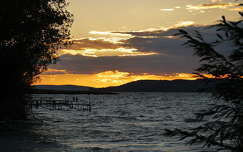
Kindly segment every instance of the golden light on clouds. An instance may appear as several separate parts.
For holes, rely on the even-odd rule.
[[[119,48],[115,49],[87,49],[79,50],[63,49],[59,51],[59,55],[63,55],[67,54],[74,55],[80,55],[90,57],[96,57],[113,56],[143,56],[156,55],[159,53],[153,52],[141,52],[136,49],[122,48]]]
[[[178,23],[174,26],[171,27],[173,28],[184,27],[193,25],[196,23],[193,21],[183,21]]]
[[[164,8],[166,9],[161,9],[161,11],[174,11],[176,9],[172,8]]]
[[[110,42],[116,44],[122,44],[123,42],[122,41],[130,39],[129,38],[115,37],[97,37],[99,38],[92,37],[87,38],[91,41],[102,40],[108,42]]]
[[[50,68],[49,68],[44,72],[47,73],[53,73],[57,72],[60,73],[58,72],[63,73],[67,73],[67,71],[66,70],[62,70]]]
[[[110,32],[96,31],[90,31],[89,34],[102,35],[110,35],[114,36],[127,37],[133,37],[129,34],[125,34],[121,33]]]
[[[131,82],[141,80],[173,80],[178,79],[193,80],[197,79],[194,74],[182,73],[177,73],[168,75],[157,75],[145,73],[143,74],[134,74],[127,72],[123,72],[117,70],[113,71],[105,71],[100,73],[92,74],[50,74],[44,74],[40,75],[40,80],[33,84],[36,85],[68,85],[66,84],[72,85],[76,85],[93,87],[98,88],[113,86],[117,86]],[[54,70],[52,69],[52,71],[56,71]]]
[[[195,24],[195,22],[194,21],[186,20],[187,21],[182,21],[178,22],[175,24],[171,26],[162,27],[154,28],[153,27],[140,30],[129,30],[124,32],[120,31],[115,32],[99,31],[90,31],[89,34],[92,34],[93,37],[89,37],[89,40],[93,41],[100,40],[106,41],[109,42],[116,44],[120,44],[124,43],[125,40],[127,40],[137,37],[132,34],[128,34],[130,33],[143,32],[151,32],[164,30],[162,31],[168,31],[168,30],[177,28],[191,26]],[[174,9],[178,9],[182,7],[178,6],[174,7],[176,8],[171,8],[161,9],[161,11],[173,11]]]
[[[167,80],[182,79],[191,80],[196,79],[194,75],[185,73],[163,74],[152,74],[155,73],[164,73],[189,71],[193,71],[197,65],[197,61],[191,58],[189,54],[189,49],[181,45],[182,41],[179,37],[174,35],[179,28],[192,30],[196,29],[203,30],[206,26],[214,24],[223,14],[229,19],[238,18],[238,13],[233,11],[242,11],[243,7],[239,6],[239,1],[234,1],[227,3],[230,1],[216,0],[201,1],[189,0],[185,1],[177,0],[173,1],[169,0],[153,1],[144,0],[134,1],[94,1],[85,1],[75,0],[70,2],[70,9],[74,16],[74,22],[71,33],[73,38],[70,42],[71,45],[61,46],[59,53],[60,60],[56,65],[52,65],[53,69],[49,69],[40,76],[41,80],[34,84],[66,85],[67,84],[97,87],[118,86],[130,82],[140,80]],[[76,74],[79,73],[88,73],[92,71],[100,70],[105,72],[90,74]],[[136,72],[149,72],[142,74],[136,74],[125,71]],[[122,71],[115,70],[111,71],[106,71],[106,69],[118,69]]]
[[[232,8],[229,10],[234,11],[239,11],[237,12],[243,11],[243,7],[235,7],[237,8]]]
[[[121,33],[115,32],[109,32],[105,31],[107,32],[101,31],[91,31],[88,33],[92,35],[93,36],[88,39],[93,40],[102,40],[107,41],[113,43],[123,43],[122,41],[130,39],[134,37],[135,36],[133,36],[130,34]]]
[[[177,9],[180,9],[182,7],[180,6],[176,6],[173,8],[164,8],[159,10],[164,11],[165,11],[169,12],[174,11]]]
[[[173,29],[184,27],[191,26],[195,24],[195,22],[193,21],[182,21],[180,22],[179,22],[176,24],[172,26],[168,27],[161,28],[163,29],[161,30],[167,31]]]
[[[71,45],[66,46],[62,46],[64,47],[58,51],[58,55],[60,56],[65,55],[79,55],[89,57],[105,57],[118,56],[122,57],[135,56],[144,56],[159,55],[164,55],[166,54],[150,51],[140,51],[137,49],[132,47],[125,44],[125,41],[133,38],[137,36],[130,34],[128,33],[130,32],[124,32],[94,31],[95,30],[88,32],[94,37],[76,39],[70,40],[71,44]],[[148,32],[161,31],[161,30],[165,31],[176,28],[180,27],[184,27],[193,25],[195,23],[192,21],[182,21],[170,27],[152,28],[151,28],[139,31],[130,31],[131,33],[134,32]],[[171,38],[175,39],[175,36],[171,36],[167,38]],[[176,8],[181,8],[178,6],[176,6]],[[147,37],[142,37],[145,38]]]
[[[186,9],[191,10],[198,10],[213,9],[217,9],[215,8],[221,9],[225,9],[234,7],[238,7],[240,5],[237,3],[209,3],[211,4],[207,4],[193,5],[188,5],[187,4]]]
[[[212,0],[211,3],[206,3],[194,5],[190,4],[186,5],[182,8],[188,10],[190,12],[196,11],[200,11],[201,13],[205,13],[205,10],[212,9],[226,9],[230,11],[242,11],[243,9],[243,7],[238,3],[223,3],[219,0]],[[167,12],[171,12],[181,8],[180,6],[176,6],[176,7],[171,8],[167,8],[159,9],[162,11]]]
[[[180,21],[179,23],[178,21],[175,25],[164,27],[152,28],[142,29],[144,30],[128,31],[133,33],[140,32],[156,32],[167,31],[173,29],[184,27],[191,26],[195,24],[195,22],[193,21]]]

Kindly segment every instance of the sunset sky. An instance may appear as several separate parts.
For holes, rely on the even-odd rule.
[[[70,4],[69,9],[74,15],[74,22],[71,31],[73,44],[69,46],[63,47],[59,50],[59,61],[55,65],[50,65],[48,70],[40,76],[40,80],[34,84],[40,84],[63,85],[68,84],[98,87],[116,86],[133,81],[146,79],[153,80],[193,79],[192,74],[199,64],[197,56],[193,56],[193,51],[189,48],[182,46],[184,40],[180,39],[174,35],[180,27],[190,32],[197,30],[201,31],[208,41],[212,41],[216,38],[214,34],[215,29],[207,28],[208,26],[216,23],[222,15],[231,20],[239,19],[238,12],[243,9],[237,4],[241,1],[219,0],[69,0]]]

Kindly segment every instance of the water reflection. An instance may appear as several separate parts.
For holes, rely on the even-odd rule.
[[[208,94],[186,93],[123,93],[118,95],[106,95],[93,97],[93,106],[91,112],[85,112],[72,110],[66,111],[52,111],[44,109],[35,110],[36,118],[41,120],[34,120],[30,122],[23,122],[7,127],[2,126],[0,134],[0,143],[1,151],[8,152],[62,152],[66,151],[71,152],[118,152],[133,152],[137,151],[164,152],[198,152],[202,148],[197,146],[191,147],[174,138],[163,137],[163,130],[166,128],[173,128],[178,127],[182,128],[197,125],[197,122],[187,121],[191,117],[193,112],[195,112],[200,108],[207,107],[208,101]],[[87,100],[91,98],[86,95],[81,95],[78,97]],[[55,95],[59,97],[64,95]]]

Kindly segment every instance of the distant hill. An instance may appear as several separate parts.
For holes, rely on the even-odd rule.
[[[91,87],[78,86],[74,85],[35,85],[34,87],[35,89],[44,90],[50,90],[65,91],[90,91]]]
[[[38,85],[34,86],[33,93],[58,93],[63,94],[67,93],[72,94],[83,94],[81,93],[88,94],[92,93],[99,94],[113,94],[113,92],[208,92],[212,90],[212,89],[219,80],[215,80],[213,79],[205,81],[207,80],[198,79],[200,80],[174,80],[170,81],[164,80],[141,80],[128,83],[120,86],[114,87],[101,88],[97,89],[96,88],[80,86],[72,85]]]
[[[213,86],[216,84],[217,80],[211,80],[207,81],[199,79],[200,80],[175,80],[171,81],[161,80],[142,80],[129,83],[116,87],[111,87],[99,89],[99,90],[103,91],[120,92],[191,92],[208,91],[212,90]]]
[[[29,93],[34,94],[98,94],[117,94],[112,92],[103,91],[89,87],[80,86],[72,85],[35,85],[31,90],[30,88]]]

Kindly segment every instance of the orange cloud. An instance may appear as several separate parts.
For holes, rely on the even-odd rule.
[[[232,11],[236,11],[240,12],[243,11],[243,7],[238,7],[234,8],[229,9]]]
[[[49,68],[42,74],[66,74],[69,73],[65,70],[62,70],[50,68]]]
[[[239,3],[210,3],[212,4],[208,4],[194,5],[188,5],[187,4],[186,9],[191,10],[198,10],[213,9],[217,9],[215,8],[222,9],[226,9],[230,8],[231,9],[233,7],[238,7],[239,5]]]
[[[157,75],[145,73],[143,74],[134,74],[126,72],[121,72],[116,70],[114,71],[107,71],[99,73],[93,74],[56,74],[50,75],[44,74],[40,75],[40,80],[34,83],[34,85],[65,85],[69,84],[73,85],[88,86],[98,88],[113,86],[117,86],[131,82],[141,80],[173,80],[178,79],[193,80],[197,79],[194,74],[184,73],[179,73],[163,75]]]

